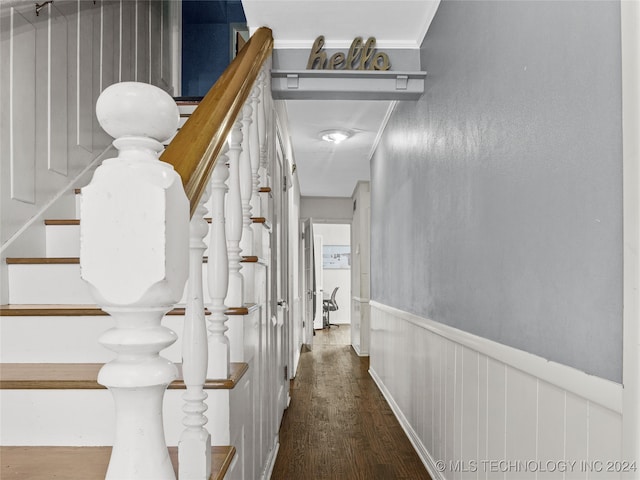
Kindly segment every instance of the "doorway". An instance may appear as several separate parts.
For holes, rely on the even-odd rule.
[[[350,334],[351,314],[350,310],[351,288],[351,224],[313,223],[314,239],[314,249],[316,253],[316,298],[321,299],[314,318],[314,329],[316,333],[314,344],[350,344]]]

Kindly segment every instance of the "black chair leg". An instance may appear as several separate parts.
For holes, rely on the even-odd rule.
[[[331,326],[335,326],[339,328],[339,325],[337,324],[330,323],[330,311],[327,311],[327,328],[331,328]]]

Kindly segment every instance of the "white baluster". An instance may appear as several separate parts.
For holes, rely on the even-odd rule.
[[[182,422],[186,428],[182,433],[179,443],[179,480],[208,480],[211,474],[211,436],[204,426],[208,421],[204,413],[207,409],[206,401],[207,395],[203,388],[207,375],[208,347],[204,309],[202,277],[203,256],[206,246],[203,240],[208,231],[208,224],[204,217],[207,211],[205,206],[210,194],[209,187],[204,192],[190,223],[189,277],[182,343],[183,347],[182,360],[183,377],[187,392],[182,397],[185,402],[183,409],[185,416]]]
[[[229,268],[225,227],[225,196],[227,189],[225,182],[229,176],[228,158],[226,154],[229,150],[226,143],[212,174],[212,219],[208,261],[207,265],[208,287],[211,300],[209,307],[212,313],[209,320],[209,361],[207,377],[212,378],[228,378],[230,373],[230,345],[229,340],[225,333],[228,329],[226,325],[227,321],[225,299],[227,293],[229,281]]]
[[[250,98],[252,109],[253,120],[250,126],[250,140],[249,144],[250,150],[251,171],[252,181],[252,188],[250,200],[251,212],[252,217],[261,217],[261,200],[259,192],[260,177],[259,179],[260,155],[259,123],[260,109],[260,95],[261,72],[254,85]],[[253,223],[251,225],[253,233],[253,241],[251,250],[252,254],[259,257],[263,257],[262,246],[262,239],[263,229],[261,225]],[[255,269],[254,271],[254,284],[255,282]],[[255,303],[256,298],[252,299]]]
[[[177,376],[177,366],[159,355],[160,351],[176,341],[175,333],[161,325],[162,318],[181,297],[188,274],[188,245],[189,205],[179,176],[171,166],[157,160],[158,153],[163,149],[162,142],[174,134],[179,120],[178,108],[172,98],[159,88],[144,84],[126,82],[109,86],[99,97],[96,107],[97,118],[106,132],[116,138],[114,145],[119,151],[119,156],[105,161],[96,171],[90,185],[84,188],[81,210],[81,273],[98,305],[114,317],[115,327],[101,335],[99,342],[116,353],[116,358],[100,370],[97,381],[110,389],[115,403],[115,439],[106,479],[176,479],[163,436],[162,406],[165,389]]]
[[[261,71],[252,91],[251,100],[254,120],[251,125],[250,136],[250,154],[253,185],[251,200],[250,199],[252,216],[262,216],[260,209],[260,198],[259,194],[260,178],[259,174],[260,162],[262,154],[262,147],[260,143],[260,120],[263,114],[262,109],[262,103],[260,99],[261,96],[262,78],[265,72]]]
[[[242,237],[243,224],[242,203],[240,189],[240,155],[242,138],[241,121],[237,120],[234,124],[232,131],[229,137],[229,177],[228,182],[229,188],[226,206],[226,213],[225,220],[226,224],[227,246],[229,258],[229,285],[225,305],[232,307],[244,307],[244,280],[243,275],[240,271],[241,267],[241,252],[240,241]]]
[[[258,113],[258,126],[260,149],[260,173],[259,177],[261,181],[261,186],[268,186],[266,180],[266,173],[268,146],[266,117],[268,90],[268,76],[263,69],[258,80],[261,85],[261,96],[260,107]],[[266,211],[262,206],[260,212],[260,216],[266,216]]]
[[[258,118],[258,122],[260,141],[260,149],[261,153],[260,162],[259,174],[261,182],[261,187],[270,187],[269,172],[269,164],[272,150],[275,144],[275,134],[272,128],[273,124],[271,120],[273,113],[271,108],[271,104],[269,79],[270,75],[265,74],[263,78],[262,87],[262,94],[260,114]],[[269,204],[269,197],[263,194],[260,198],[261,200],[261,216],[269,218],[268,206]]]
[[[245,256],[254,255],[253,246],[253,232],[251,216],[251,205],[250,201],[253,190],[253,182],[251,166],[251,152],[250,147],[251,139],[252,109],[250,97],[245,104],[242,111],[243,135],[242,149],[240,157],[240,180],[242,207],[243,223],[242,239],[240,245]],[[243,262],[244,288],[244,302],[255,302],[254,293],[255,289],[254,280],[255,265],[253,263]]]

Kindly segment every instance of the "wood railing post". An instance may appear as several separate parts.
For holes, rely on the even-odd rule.
[[[229,173],[228,184],[229,188],[227,200],[226,215],[225,219],[226,223],[227,247],[229,258],[229,284],[225,304],[230,307],[244,307],[244,280],[243,275],[240,271],[242,257],[240,243],[243,231],[242,203],[240,189],[240,154],[243,135],[241,121],[237,120],[234,124],[232,131],[229,137]]]
[[[211,436],[204,426],[208,422],[204,413],[207,409],[206,401],[207,395],[203,387],[207,377],[208,347],[204,307],[202,278],[203,272],[203,255],[207,246],[203,240],[208,231],[208,224],[204,217],[207,211],[205,205],[211,193],[207,187],[202,196],[190,223],[189,279],[187,289],[187,299],[182,342],[183,347],[182,356],[183,377],[186,388],[182,398],[185,402],[183,408],[185,415],[183,423],[186,428],[182,433],[179,443],[179,480],[208,480],[211,474]]]
[[[212,313],[209,320],[209,363],[206,375],[210,378],[228,378],[230,373],[230,342],[225,333],[229,328],[225,325],[227,321],[225,299],[227,295],[229,280],[229,269],[225,221],[225,196],[227,189],[225,182],[229,176],[228,158],[226,154],[230,148],[225,145],[212,174],[212,218],[209,251],[207,267],[208,288],[211,300],[209,307]]]
[[[164,436],[162,406],[165,389],[177,376],[177,367],[158,353],[176,341],[175,333],[161,325],[162,317],[180,300],[188,274],[188,251],[189,203],[185,195],[181,179],[171,165],[158,161],[158,153],[164,149],[161,142],[174,135],[179,119],[178,109],[172,98],[158,87],[126,81],[109,87],[99,97],[96,107],[98,121],[105,131],[117,139],[112,143],[119,151],[119,157],[105,160],[96,171],[90,184],[82,189],[80,262],[81,273],[98,305],[113,317],[116,326],[101,335],[99,342],[116,353],[116,358],[100,370],[97,381],[111,390],[115,405],[115,437],[106,479],[175,479]]]
[[[199,198],[210,177],[215,159],[219,154],[243,107],[260,72],[266,65],[268,70],[269,60],[273,47],[272,31],[266,27],[261,27],[256,30],[240,53],[234,59],[200,103],[188,122],[180,130],[167,147],[161,158],[174,166],[176,170],[183,180],[184,187],[190,202],[191,211],[194,212]]]

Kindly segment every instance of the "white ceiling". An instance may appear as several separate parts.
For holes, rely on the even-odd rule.
[[[316,37],[324,34],[327,48],[348,48],[356,36],[375,36],[377,49],[408,48],[419,48],[439,4],[439,0],[243,0],[243,6],[251,32],[262,25],[272,28],[276,48],[299,48],[309,51]],[[337,100],[286,100],[292,144],[302,196],[321,196],[350,197],[358,180],[369,180],[369,160],[386,121],[392,101]],[[337,145],[320,141],[319,132],[334,128],[343,128],[356,132],[351,138]]]
[[[381,122],[390,106],[391,101],[379,101],[303,100],[287,100],[289,125],[301,191],[304,196],[350,196],[358,180],[368,180],[371,149],[376,139]],[[330,128],[348,129],[355,133],[352,137],[337,145],[320,140],[319,132]]]

